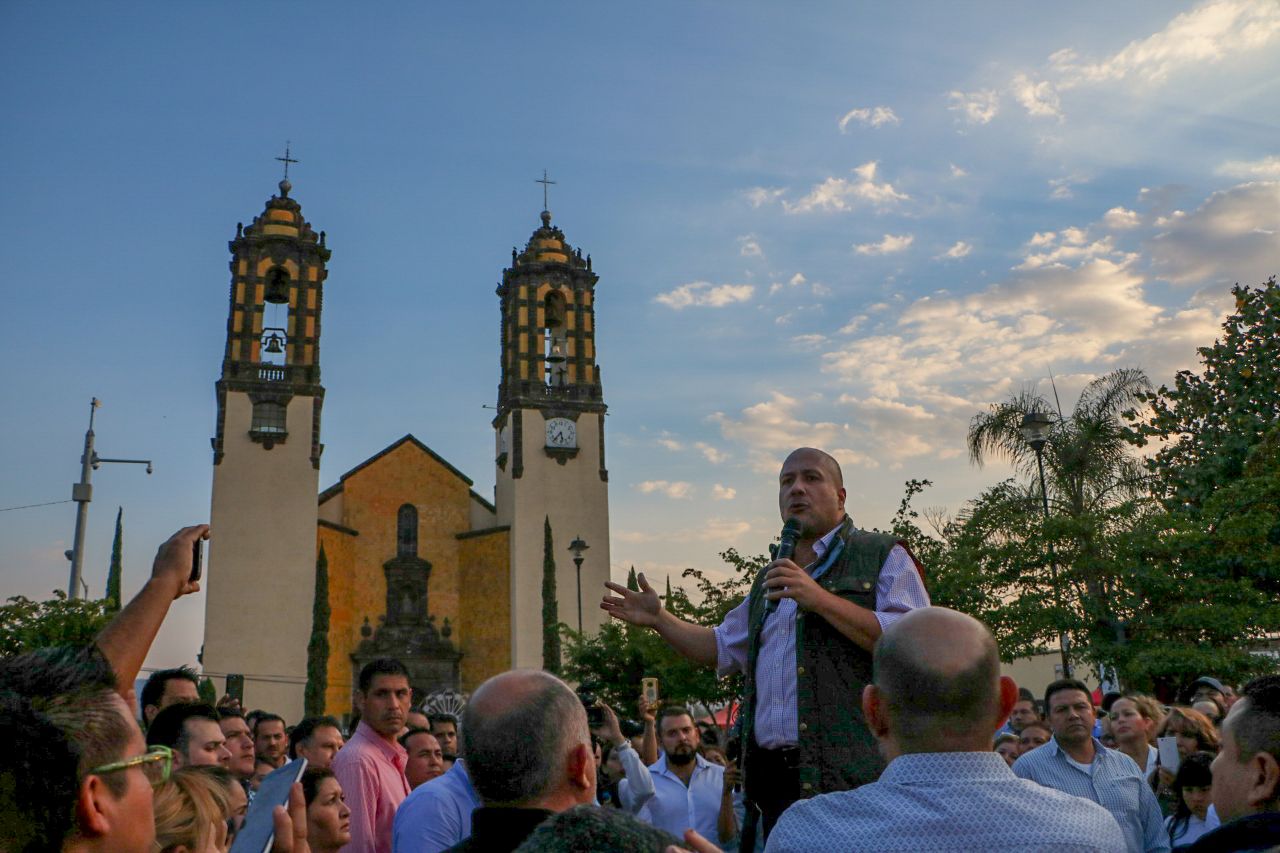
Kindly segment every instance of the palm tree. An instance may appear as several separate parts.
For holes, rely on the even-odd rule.
[[[970,423],[967,442],[971,462],[980,467],[990,458],[1003,458],[1012,463],[1020,478],[1031,483],[1025,494],[1038,505],[1043,501],[1049,507],[1047,515],[1060,522],[1074,522],[1062,529],[1070,531],[1065,589],[1058,582],[1057,562],[1062,550],[1056,555],[1049,524],[1045,524],[1049,553],[1051,582],[1060,607],[1069,607],[1082,618],[1076,622],[1087,632],[1092,628],[1115,630],[1117,625],[1111,605],[1113,579],[1108,577],[1102,543],[1107,511],[1144,494],[1145,472],[1138,458],[1131,454],[1123,433],[1122,413],[1141,402],[1140,395],[1152,388],[1143,371],[1131,368],[1115,370],[1086,385],[1069,417],[1041,395],[1027,389],[975,416]],[[1056,408],[1059,415],[1052,419],[1048,436],[1038,453],[1021,431],[1027,414],[1050,412]],[[1074,602],[1065,596],[1074,591]],[[1043,476],[1037,476],[1042,461]]]

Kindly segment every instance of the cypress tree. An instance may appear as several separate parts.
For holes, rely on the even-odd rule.
[[[330,651],[328,637],[331,613],[329,599],[327,555],[322,544],[317,558],[313,612],[313,625],[307,651],[307,680],[304,699],[305,714],[310,715],[319,715],[324,713],[327,678],[327,666]]]
[[[107,612],[112,613],[119,611],[122,605],[121,596],[122,550],[122,507],[118,507],[110,564],[106,585],[106,599]]]
[[[554,558],[552,529],[547,515],[544,519],[544,558],[542,592],[543,638],[543,664],[546,671],[557,674],[561,671],[561,646],[559,628],[556,582],[556,567]]]
[[[629,571],[626,583],[628,589],[635,592],[640,592],[636,571],[634,565],[632,565]]]

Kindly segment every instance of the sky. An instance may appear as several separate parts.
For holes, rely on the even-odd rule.
[[[966,425],[983,408],[1027,387],[1048,394],[1051,371],[1067,409],[1085,383],[1118,367],[1142,367],[1157,384],[1192,366],[1230,308],[1232,283],[1258,284],[1276,271],[1280,224],[1280,6],[1270,0],[1044,4],[687,2],[514,4],[176,3],[86,4],[0,3],[0,475],[0,598],[65,589],[76,507],[69,500],[93,396],[100,456],[154,459],[155,471],[105,464],[95,475],[83,565],[91,595],[104,590],[116,507],[124,507],[125,596],[142,585],[157,545],[178,527],[208,519],[217,381],[228,313],[228,242],[276,190],[286,140],[295,159],[292,195],[333,252],[325,289],[321,367],[326,390],[320,487],[410,432],[493,494],[492,413],[499,374],[497,281],[538,224],[546,168],[554,220],[597,272],[597,344],[608,416],[612,574],[633,566],[659,581],[690,566],[716,571],[725,547],[756,555],[777,535],[776,470],[789,448],[810,443],[831,450],[845,467],[849,512],[862,527],[887,527],[909,478],[934,482],[917,503],[953,512],[1010,469],[968,464]],[[203,595],[178,601],[148,663],[192,662],[201,638]]]

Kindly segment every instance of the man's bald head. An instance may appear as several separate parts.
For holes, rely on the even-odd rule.
[[[570,771],[571,755],[578,747],[589,760],[591,754],[590,735],[586,713],[579,698],[563,681],[541,670],[513,670],[488,679],[472,695],[463,713],[461,736],[470,779],[486,806],[530,806],[556,794]]]
[[[785,469],[789,463],[803,456],[810,456],[818,460],[820,465],[828,470],[837,489],[844,487],[842,470],[837,460],[830,454],[820,449],[809,447],[801,447],[792,451],[784,461],[783,468]]]
[[[989,630],[980,622],[960,612],[938,607],[930,607],[911,611],[886,629],[875,648],[873,659],[873,686],[883,712],[887,731],[876,735],[894,740],[899,752],[931,752],[952,751],[977,745],[976,749],[989,749],[990,737],[1018,695],[1013,681],[1000,677],[998,647]]]

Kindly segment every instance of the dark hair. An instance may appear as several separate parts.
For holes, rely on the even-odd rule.
[[[617,853],[661,853],[671,845],[682,843],[662,830],[648,824],[622,810],[583,804],[554,815],[537,827],[534,831],[517,849],[517,853],[594,853],[594,851],[607,850]]]
[[[92,768],[121,759],[125,743],[138,730],[130,712],[126,715],[115,692],[116,678],[108,661],[94,645],[78,648],[49,648],[0,660],[0,737],[6,745],[0,752],[0,848],[12,851],[35,851],[59,847],[76,825],[75,808],[80,782]],[[127,782],[123,773],[107,773],[100,777],[115,797],[123,794]]]
[[[279,722],[283,728],[286,724],[284,718],[274,713],[263,711],[256,711],[255,718],[252,723],[252,735],[256,741],[259,727],[263,722]]]
[[[291,759],[296,758],[296,749],[298,744],[310,739],[318,728],[331,727],[341,732],[341,725],[334,717],[325,715],[305,717],[293,727],[289,734],[288,754]]]
[[[661,736],[661,724],[663,720],[670,717],[687,716],[690,718],[691,724],[694,720],[693,714],[689,708],[685,706],[675,705],[667,705],[660,710],[655,718],[658,724],[658,732]]]
[[[309,766],[304,772],[301,780],[305,802],[308,807],[312,804],[319,790],[321,782],[328,778],[337,778],[331,768],[324,768]]]
[[[198,675],[193,668],[184,665],[176,668],[165,669],[156,671],[151,674],[144,686],[141,694],[140,701],[143,708],[149,705],[158,706],[163,696],[167,684],[170,680],[179,679],[185,679],[198,687],[199,683]]]
[[[1028,729],[1033,728],[1037,728],[1052,736],[1053,734],[1052,728],[1047,723],[1042,720],[1034,721],[1023,726],[1022,732],[1024,732]]]
[[[200,703],[178,703],[162,710],[157,714],[148,729],[146,739],[147,745],[165,745],[179,752],[186,752],[188,735],[184,724],[191,719],[208,719],[216,724],[219,719],[217,711],[211,705]]]
[[[429,723],[433,727],[439,723],[452,723],[456,730],[458,726],[458,717],[453,714],[445,712],[434,712],[427,715]]]
[[[1067,690],[1077,690],[1083,692],[1092,706],[1092,694],[1088,687],[1080,680],[1072,678],[1064,678],[1053,681],[1046,687],[1044,697],[1044,708],[1046,716],[1051,710],[1051,698],[1055,693]]]
[[[1248,703],[1231,718],[1230,735],[1234,738],[1241,760],[1247,760],[1260,752],[1265,752],[1280,761],[1280,675],[1269,675],[1253,679],[1241,689],[1241,699],[1247,699]]]
[[[1029,688],[1024,687],[1020,687],[1018,691],[1018,701],[1030,701],[1034,704],[1036,701],[1034,694]]]
[[[1183,789],[1187,787],[1196,787],[1207,788],[1212,786],[1211,764],[1214,758],[1212,753],[1201,751],[1189,756],[1181,762],[1175,776],[1172,789],[1175,800],[1175,807],[1169,827],[1170,840],[1176,844],[1179,837],[1185,833],[1192,815],[1183,798]]]
[[[517,700],[503,705],[485,695],[482,687],[467,705],[463,714],[461,735],[469,776],[485,806],[517,806],[532,802],[552,788],[565,767],[566,751],[570,744],[587,743],[589,736],[585,709],[577,695],[558,678],[538,670],[519,674],[533,681]]]
[[[232,718],[238,718],[247,721],[244,712],[236,707],[216,707],[220,720]]]
[[[399,744],[407,750],[409,747],[409,742],[412,737],[419,734],[426,734],[431,735],[434,739],[434,735],[430,730],[420,727],[411,727],[403,734],[398,739]]]
[[[398,659],[390,658],[378,658],[364,665],[359,674],[358,683],[359,692],[366,695],[376,675],[395,675],[402,676],[408,681],[410,677],[407,668]]]

